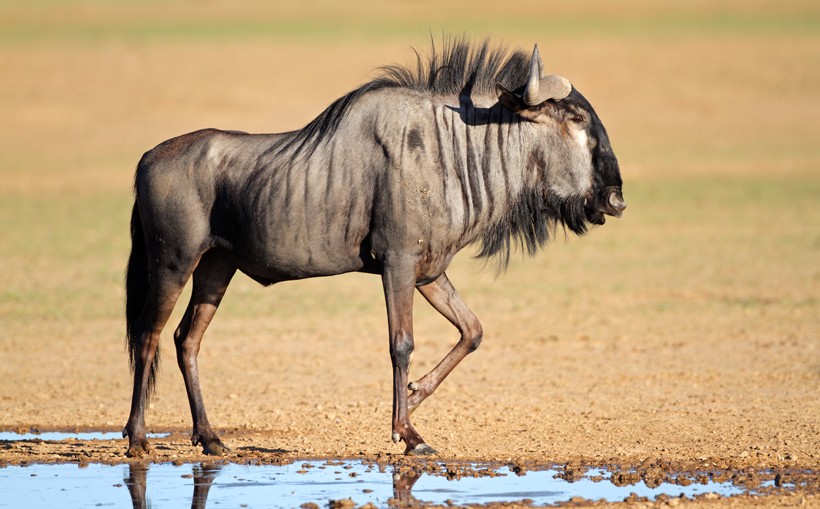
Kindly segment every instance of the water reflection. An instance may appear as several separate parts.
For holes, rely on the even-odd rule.
[[[191,509],[202,509],[206,508],[209,491],[221,468],[221,465],[200,463],[202,464],[192,466],[193,490],[191,505]],[[146,493],[149,464],[133,463],[129,465],[128,476],[124,478],[124,482],[128,489],[134,509],[148,509]]]
[[[653,500],[660,496],[690,498],[712,492],[727,496],[764,489],[790,489],[810,483],[817,485],[817,475],[813,472],[767,472],[666,473],[650,476],[627,470],[614,472],[595,468],[570,472],[566,469],[525,470],[507,466],[431,463],[416,465],[331,460],[323,461],[308,460],[284,464],[260,465],[214,462],[189,464],[135,463],[125,465],[77,464],[38,464],[0,468],[0,507],[55,507],[124,506],[129,499],[134,509],[154,506],[229,507],[298,507],[304,504],[338,507],[361,506],[365,504],[411,506],[444,504],[477,505],[532,500],[533,505],[555,505],[579,497],[594,500],[619,501],[636,496]]]
[[[415,506],[420,505],[418,500],[411,493],[414,486],[421,477],[421,473],[414,470],[410,470],[400,473],[398,468],[394,467],[393,482],[393,496],[394,500],[398,505],[405,506]]]
[[[143,464],[134,464],[129,464],[128,475],[124,480],[130,494],[132,500],[132,504],[135,509],[142,509],[147,507],[146,500],[147,476],[148,466]]]
[[[206,508],[209,493],[214,481],[222,469],[222,464],[204,463],[192,465],[192,475],[182,475],[182,477],[191,477],[193,482],[193,489],[191,504],[191,509],[202,509]],[[145,509],[149,508],[147,496],[148,475],[150,464],[142,463],[131,463],[128,467],[127,475],[123,480],[128,489],[134,509]],[[418,505],[419,501],[412,495],[412,489],[421,476],[421,472],[394,467],[392,491],[393,495],[393,502],[403,505]],[[371,489],[363,489],[362,493],[373,493]],[[306,478],[305,483],[311,482]],[[225,486],[231,486],[230,482]]]
[[[155,499],[164,502],[173,498],[177,505],[184,500],[189,478],[194,483],[189,505],[193,508],[206,508],[210,493],[214,504],[256,506],[296,507],[308,502],[322,506],[344,507],[368,504],[410,507],[454,501],[461,504],[481,504],[529,499],[538,504],[555,504],[579,496],[590,499],[621,500],[633,494],[653,499],[659,495],[691,497],[708,492],[715,492],[728,496],[742,491],[726,482],[697,482],[687,486],[662,482],[647,482],[635,473],[627,480],[624,473],[611,474],[597,468],[570,478],[555,470],[520,472],[507,467],[491,470],[486,467],[457,469],[443,465],[442,475],[423,475],[424,471],[408,466],[335,461],[320,462],[313,461],[284,465],[253,466],[249,465],[203,463],[177,467],[167,464],[131,463],[123,477],[135,509],[149,508],[147,492],[150,478]]]

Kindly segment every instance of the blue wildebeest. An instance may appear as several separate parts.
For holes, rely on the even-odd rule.
[[[510,250],[519,245],[532,255],[560,227],[582,235],[590,223],[604,224],[604,214],[619,217],[625,207],[618,164],[602,122],[585,98],[563,76],[545,75],[537,46],[531,57],[457,40],[417,61],[415,68],[386,66],[380,76],[336,101],[302,130],[269,135],[205,129],[165,141],[141,157],[135,176],[136,198],[131,221],[132,247],[126,278],[127,335],[134,382],[130,416],[122,434],[129,438],[128,455],[140,456],[148,450],[144,421],[145,404],[154,383],[160,335],[186,282],[193,276],[192,298],[174,335],[178,362],[184,378],[193,419],[192,441],[209,454],[222,454],[226,449],[207,419],[198,377],[197,356],[204,333],[237,269],[262,284],[357,271],[381,275],[386,302],[393,377],[392,440],[405,442],[407,453],[433,453],[411,424],[409,415],[482,340],[482,327],[444,273],[455,254],[469,244],[480,244],[478,257],[498,257],[502,267],[508,262]],[[462,334],[458,344],[428,373],[412,383],[407,373],[414,346],[411,308],[415,289]]]

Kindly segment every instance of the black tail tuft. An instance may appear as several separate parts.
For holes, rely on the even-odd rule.
[[[147,312],[150,283],[147,261],[147,253],[143,229],[137,204],[132,209],[131,226],[132,249],[129,258],[126,276],[126,302],[125,306],[127,342],[131,369],[135,370],[135,364],[141,350],[145,324],[149,323],[146,316],[142,316]],[[149,396],[155,387],[155,377],[159,362],[159,350],[158,348],[150,369],[148,384]]]

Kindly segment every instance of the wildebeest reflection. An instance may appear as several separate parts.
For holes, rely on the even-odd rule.
[[[201,463],[192,467],[193,492],[191,502],[191,509],[204,509],[207,505],[208,495],[214,481],[220,473],[222,465]],[[147,474],[151,465],[143,463],[133,463],[129,465],[128,476],[123,480],[128,489],[134,509],[145,509],[149,507],[147,497]],[[392,477],[393,497],[392,505],[414,505],[417,501],[412,495],[412,489],[422,474],[414,470],[393,466],[394,473]],[[348,485],[340,482],[339,489],[342,493],[338,496],[345,496],[344,489],[349,489]]]
[[[221,466],[212,464],[201,464],[192,466],[193,482],[193,491],[191,505],[191,509],[204,509],[207,504],[208,493],[215,478],[220,470]],[[146,509],[148,506],[146,497],[148,464],[132,463],[129,466],[129,475],[124,480],[132,500],[133,509]]]

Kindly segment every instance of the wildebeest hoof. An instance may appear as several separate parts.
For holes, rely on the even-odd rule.
[[[417,447],[411,449],[409,448],[405,451],[405,455],[422,456],[429,456],[438,454],[436,450],[424,443],[421,443],[415,446]]]
[[[150,448],[148,445],[147,441],[143,440],[130,444],[128,449],[126,452],[126,456],[130,458],[141,458],[150,453]]]
[[[222,456],[226,453],[230,452],[230,449],[223,444],[219,439],[214,440],[203,443],[203,454],[207,455],[218,456]]]

